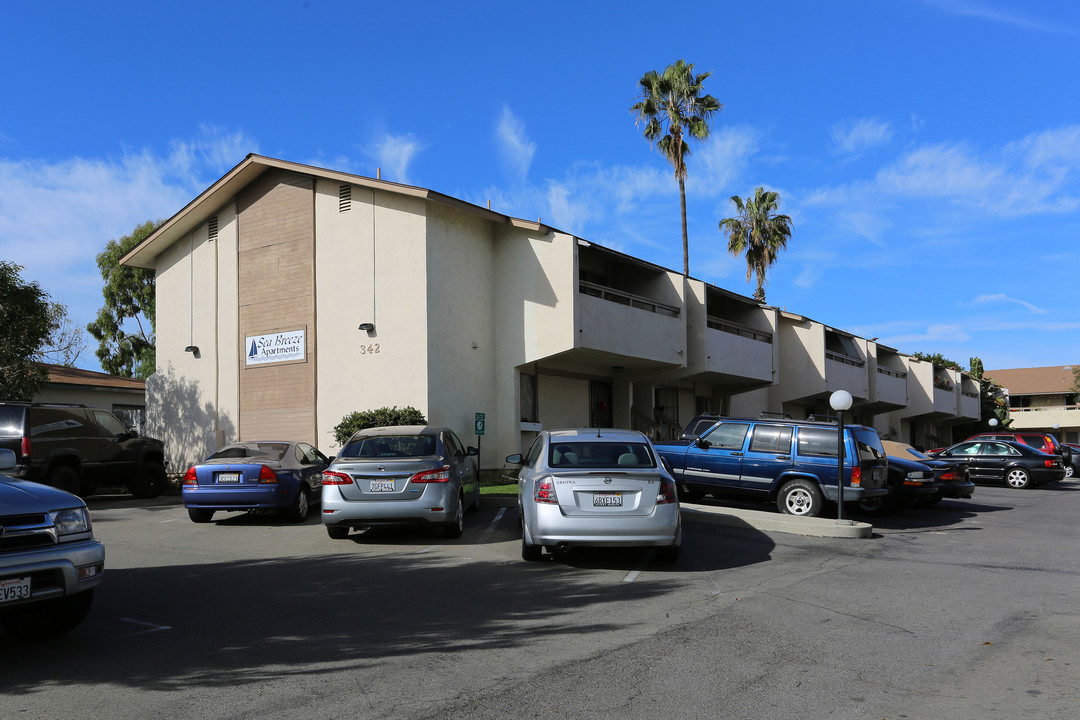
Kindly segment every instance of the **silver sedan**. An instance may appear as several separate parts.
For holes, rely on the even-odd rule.
[[[430,426],[392,426],[362,430],[353,435],[322,476],[322,519],[330,538],[339,539],[347,538],[350,529],[384,525],[441,526],[449,538],[460,537],[463,531],[463,514],[467,507],[478,508],[480,499],[476,448],[464,446],[451,428]]]
[[[648,438],[635,431],[596,428],[542,431],[524,456],[510,455],[506,462],[522,466],[518,478],[518,499],[522,520],[522,558],[528,561],[540,559],[544,548],[553,553],[574,546],[652,546],[662,561],[673,562],[677,559],[682,537],[679,505],[673,477],[663,465]]]

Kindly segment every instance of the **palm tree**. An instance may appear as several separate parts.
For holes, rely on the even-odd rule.
[[[738,195],[729,198],[736,209],[737,216],[722,220],[718,227],[729,238],[728,251],[735,255],[745,253],[747,265],[746,280],[750,280],[752,274],[756,275],[757,287],[753,297],[760,302],[765,302],[765,277],[767,268],[775,262],[779,251],[785,248],[791,234],[792,219],[788,216],[777,214],[780,202],[779,194],[773,191],[766,191],[758,186],[753,197],[747,197],[744,202]]]
[[[685,185],[686,172],[685,159],[691,154],[685,135],[704,141],[710,133],[709,120],[713,114],[723,109],[722,104],[710,95],[702,95],[702,84],[712,73],[693,74],[693,66],[680,59],[660,73],[649,71],[639,81],[641,91],[640,100],[630,108],[637,115],[636,122],[639,126],[644,121],[644,136],[651,144],[655,143],[661,154],[672,163],[680,191],[684,276],[689,276],[688,242]]]

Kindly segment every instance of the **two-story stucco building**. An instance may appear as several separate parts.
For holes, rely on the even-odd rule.
[[[299,439],[333,452],[332,428],[349,412],[389,406],[414,406],[433,423],[450,425],[470,444],[480,444],[482,467],[500,467],[504,456],[521,449],[541,427],[590,426],[634,427],[667,438],[698,412],[828,412],[828,393],[848,388],[858,401],[852,411],[865,423],[910,408],[912,396],[927,402],[896,421],[898,438],[918,435],[920,418],[937,426],[977,418],[958,393],[937,399],[932,386],[914,388],[912,357],[532,221],[517,219],[427,189],[251,155],[175,214],[120,261],[155,270],[157,279],[157,372],[147,384],[149,431],[165,439],[173,466],[181,466],[234,439]],[[479,439],[473,430],[476,412],[486,415],[485,435]]]

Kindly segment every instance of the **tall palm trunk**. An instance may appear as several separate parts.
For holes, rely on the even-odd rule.
[[[682,243],[684,266],[684,277],[688,277],[689,272],[688,235],[685,189],[685,185],[684,178],[680,177],[679,182],[681,209]]]

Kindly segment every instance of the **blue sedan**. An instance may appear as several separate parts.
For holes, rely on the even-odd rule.
[[[182,499],[192,521],[198,523],[210,522],[216,511],[251,511],[263,509],[278,509],[294,522],[302,522],[307,518],[312,498],[318,498],[321,485],[321,474],[330,460],[310,444],[301,442],[279,441],[247,441],[230,444],[218,450],[203,462],[190,468],[184,476],[182,487]]]

